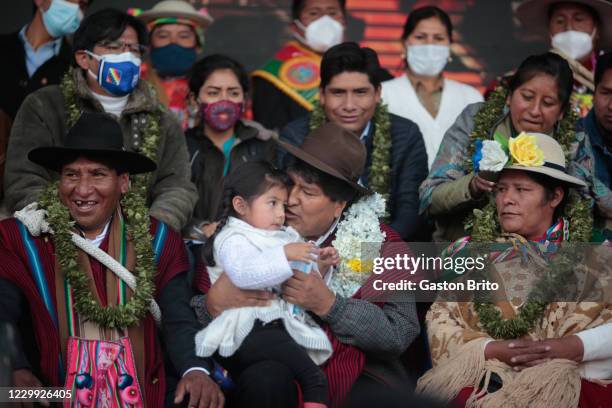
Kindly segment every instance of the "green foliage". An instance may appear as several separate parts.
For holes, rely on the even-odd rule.
[[[126,233],[133,239],[136,257],[136,265],[134,273],[136,280],[136,289],[128,302],[124,305],[103,307],[98,304],[90,290],[89,279],[79,266],[77,260],[77,250],[71,239],[71,232],[74,225],[67,208],[59,201],[57,182],[50,184],[41,196],[41,205],[48,211],[48,221],[54,232],[56,256],[62,270],[73,290],[76,310],[79,314],[105,328],[129,327],[138,324],[147,312],[155,289],[153,278],[157,268],[152,247],[152,238],[150,234],[150,221],[148,208],[146,204],[147,192],[150,174],[132,175],[130,191],[123,197],[121,204],[127,219]],[[82,112],[74,80],[74,72],[72,67],[64,77],[61,84],[67,118],[67,126],[71,127],[75,124]],[[156,162],[159,142],[161,111],[157,110],[148,114],[145,120],[147,124],[141,149],[142,153]]]
[[[555,262],[550,264],[543,279],[537,283],[517,316],[512,319],[503,319],[501,313],[491,302],[484,300],[475,302],[475,308],[483,327],[492,337],[500,339],[511,339],[518,338],[529,332],[542,317],[548,304],[553,298],[554,289],[558,288],[572,276],[573,265],[569,250],[556,255]],[[476,114],[474,130],[471,134],[464,169],[468,172],[472,171],[472,157],[477,139],[485,140],[489,139],[494,126],[502,117],[508,94],[506,90],[500,87],[492,93],[482,109]],[[474,209],[465,221],[465,229],[470,232],[473,242],[494,242],[502,233],[498,220],[494,199],[490,195],[483,209]],[[563,215],[570,223],[570,241],[575,242],[590,242],[593,224],[590,201],[582,198],[572,190]],[[555,137],[568,157],[570,144],[575,140],[575,125],[578,118],[574,111],[569,106],[555,133]],[[494,139],[507,148],[507,140],[496,133]]]
[[[128,327],[138,324],[148,310],[155,288],[153,281],[153,275],[157,269],[152,247],[152,239],[149,232],[150,226],[148,211],[143,198],[136,192],[129,192],[123,199],[123,206],[129,208],[132,215],[127,219],[126,232],[134,241],[137,262],[134,273],[136,280],[136,289],[128,302],[124,305],[102,307],[91,292],[89,278],[82,270],[77,261],[77,249],[71,238],[74,223],[71,219],[68,209],[60,202],[58,192],[58,181],[49,185],[42,194],[40,204],[48,213],[47,219],[54,233],[55,256],[73,291],[76,309],[79,314],[105,328],[113,328]]]

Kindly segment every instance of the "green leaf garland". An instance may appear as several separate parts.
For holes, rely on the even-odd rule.
[[[542,317],[549,303],[556,298],[561,297],[568,283],[574,280],[573,270],[575,265],[581,257],[578,247],[564,244],[555,256],[554,261],[551,261],[544,272],[542,279],[537,283],[528,296],[527,300],[520,310],[517,316],[511,319],[503,319],[501,312],[494,304],[485,299],[479,299],[473,303],[482,326],[488,334],[497,339],[514,339],[522,337],[529,332]]]
[[[104,328],[124,328],[138,324],[147,312],[155,290],[153,277],[157,269],[152,246],[152,238],[149,232],[150,224],[147,207],[141,195],[136,192],[129,192],[123,197],[122,204],[124,208],[129,208],[126,226],[126,233],[133,238],[136,256],[136,265],[134,273],[136,280],[136,289],[128,302],[124,305],[102,307],[96,300],[90,289],[89,278],[81,269],[77,260],[78,251],[71,239],[71,235],[74,224],[67,208],[59,201],[58,188],[59,182],[54,182],[49,185],[42,194],[40,201],[41,206],[48,212],[47,220],[54,232],[55,256],[59,263],[62,272],[72,287],[75,301],[75,308],[80,315]]]
[[[65,275],[73,289],[76,309],[79,314],[105,328],[129,327],[138,323],[146,314],[155,289],[153,277],[157,269],[151,243],[149,211],[146,204],[150,174],[132,175],[130,191],[122,198],[122,207],[127,218],[126,233],[133,238],[135,244],[136,266],[134,273],[137,285],[132,297],[126,304],[109,307],[103,307],[97,303],[89,288],[88,277],[81,271],[77,262],[77,250],[71,239],[71,231],[74,224],[66,207],[60,202],[58,192],[58,181],[49,185],[42,195],[40,203],[48,212],[48,221],[55,233],[54,240],[56,251],[56,256]],[[64,99],[65,110],[67,115],[67,127],[73,126],[81,115],[82,111],[74,80],[75,70],[71,67],[64,77],[60,86]],[[141,148],[141,152],[156,163],[160,131],[161,109],[146,114],[146,127]]]
[[[500,339],[510,339],[519,338],[529,332],[542,317],[547,306],[552,297],[550,293],[551,288],[557,288],[572,276],[573,264],[567,253],[559,253],[548,268],[543,279],[537,283],[516,317],[512,319],[503,319],[500,311],[489,301],[482,300],[475,302],[475,308],[483,327],[492,337]],[[491,130],[504,114],[508,92],[505,88],[499,87],[491,95],[481,110],[476,114],[464,165],[466,171],[471,173],[473,166],[472,161],[476,140],[486,140],[490,138]],[[502,233],[497,217],[495,201],[490,194],[483,208],[474,210],[465,220],[465,227],[474,242],[494,242]],[[590,200],[582,198],[576,191],[570,191],[569,198],[564,211],[564,217],[570,222],[570,241],[575,242],[590,242],[593,224]],[[578,117],[572,109],[568,107],[555,133],[555,137],[568,157],[570,145],[575,139],[574,129]],[[494,139],[499,141],[495,134]]]

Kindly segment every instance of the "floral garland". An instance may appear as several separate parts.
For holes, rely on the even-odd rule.
[[[369,177],[369,186],[371,190],[381,195],[385,202],[388,202],[390,189],[391,159],[391,138],[390,127],[391,125],[387,107],[384,103],[379,103],[376,108],[373,118],[373,122],[375,129],[373,139],[373,143],[372,160]],[[318,102],[315,102],[310,121],[310,131],[315,130],[328,120],[323,108]],[[388,208],[385,209],[384,219],[387,220],[389,216]]]
[[[58,181],[49,185],[42,194],[40,201],[42,208],[46,209],[48,216],[47,220],[54,232],[54,241],[56,257],[63,272],[73,290],[75,301],[75,308],[79,314],[105,328],[113,328],[128,327],[138,324],[148,311],[154,292],[153,274],[156,269],[155,259],[152,247],[152,239],[150,233],[150,221],[145,201],[142,195],[137,192],[128,192],[122,200],[122,208],[127,209],[126,213],[127,217],[126,234],[132,237],[135,244],[136,264],[134,274],[136,278],[136,289],[128,302],[124,305],[102,307],[95,299],[90,289],[89,279],[79,266],[77,258],[78,253],[74,244],[71,239],[72,229],[75,223],[71,219],[68,209],[60,202],[58,192]]]
[[[386,234],[380,230],[379,219],[385,214],[385,200],[380,194],[376,193],[363,198],[351,206],[346,213],[343,220],[339,223],[334,241],[332,241],[332,246],[337,249],[341,262],[330,283],[330,289],[341,296],[350,297],[360,288],[370,275],[373,269],[373,260],[378,256]]]
[[[474,306],[483,327],[494,338],[512,339],[524,336],[541,319],[548,304],[553,297],[551,290],[557,288],[571,276],[573,262],[566,252],[557,253],[555,265],[550,265],[543,279],[536,284],[516,317],[512,319],[503,319],[500,311],[489,301],[476,301]],[[484,106],[475,116],[474,129],[471,134],[464,168],[469,172],[479,168],[483,148],[497,149],[491,144],[487,145],[491,130],[503,115],[508,93],[505,88],[498,88],[493,92]],[[474,209],[472,214],[465,220],[465,229],[469,232],[473,242],[494,242],[502,233],[497,216],[495,201],[489,195],[483,209]],[[576,191],[570,191],[567,204],[564,211],[564,217],[570,221],[570,240],[574,242],[589,242],[592,232],[592,218],[590,201],[581,197]],[[570,145],[574,140],[574,132],[577,116],[571,107],[568,107],[554,135],[568,157]],[[494,169],[503,159],[501,152],[493,152],[494,159],[489,168]],[[494,139],[501,147],[508,146],[509,141],[494,134]],[[536,165],[543,158],[536,152],[528,158]]]

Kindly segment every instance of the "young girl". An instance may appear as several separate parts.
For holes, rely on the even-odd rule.
[[[338,263],[338,255],[333,247],[318,249],[313,244],[304,242],[293,228],[284,226],[285,216],[284,208],[288,197],[288,177],[265,162],[247,162],[231,172],[224,183],[223,202],[223,213],[215,233],[207,242],[204,248],[204,255],[209,265],[210,280],[213,284],[221,273],[226,273],[234,285],[243,289],[269,289],[280,292],[280,284],[293,276],[292,268],[306,271],[312,267],[311,273],[326,272],[331,265]],[[233,375],[237,375],[249,366],[264,360],[272,360],[281,362],[289,367],[300,384],[306,408],[325,407],[327,402],[327,389],[325,376],[318,366],[331,356],[332,346],[325,333],[308,314],[278,297],[267,307],[244,307],[225,311],[196,335],[197,355],[208,357],[217,352],[222,357],[218,361]]]

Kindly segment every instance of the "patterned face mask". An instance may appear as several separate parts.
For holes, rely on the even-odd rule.
[[[85,51],[91,56],[99,61],[98,73],[89,72],[96,80],[100,86],[113,95],[118,96],[124,96],[130,94],[139,82],[141,59],[130,52],[118,54],[108,54],[100,56],[91,52]]]
[[[225,131],[235,126],[236,122],[240,119],[243,109],[243,102],[238,103],[227,100],[223,100],[212,103],[201,103],[201,114],[203,119],[208,126],[217,131]]]

